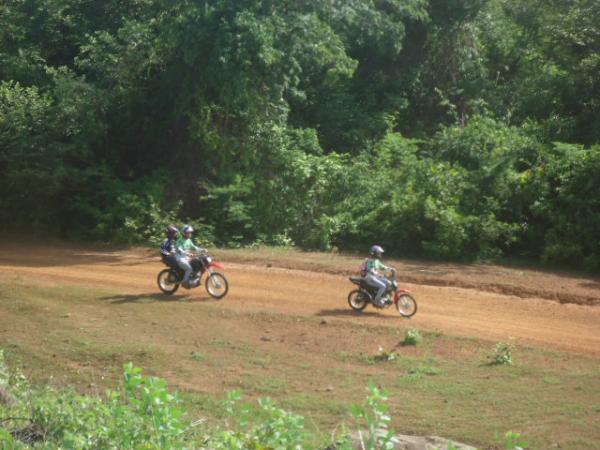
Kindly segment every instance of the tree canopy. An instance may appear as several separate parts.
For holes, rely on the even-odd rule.
[[[197,224],[202,240],[223,244],[294,244],[308,248],[364,249],[377,241],[393,253],[454,259],[514,256],[600,268],[600,3],[596,0],[514,0],[150,0],[5,0],[0,6],[0,214],[4,229],[20,229],[61,236],[136,243],[157,240],[168,222]]]

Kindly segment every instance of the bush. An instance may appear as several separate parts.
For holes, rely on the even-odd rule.
[[[513,342],[505,342],[507,343],[500,342],[494,347],[491,364],[496,365],[513,365],[513,353],[515,346]]]
[[[410,329],[406,332],[404,340],[402,344],[406,346],[411,345],[415,346],[419,344],[422,340],[422,338],[418,330],[416,329]]]
[[[180,202],[175,203],[168,208],[164,208],[165,198],[164,192],[167,176],[158,172],[152,176],[133,182],[124,182],[105,174],[99,177],[95,183],[79,194],[66,207],[70,217],[77,217],[77,222],[71,225],[72,233],[83,237],[126,244],[142,244],[159,245],[165,237],[166,227],[172,223],[178,225],[186,222],[195,228],[194,239],[204,245],[214,244],[213,228],[197,220],[188,219],[183,221],[179,218]]]

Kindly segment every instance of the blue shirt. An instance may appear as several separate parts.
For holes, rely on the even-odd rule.
[[[173,239],[166,238],[161,245],[160,250],[161,254],[168,256],[175,252],[175,240]]]

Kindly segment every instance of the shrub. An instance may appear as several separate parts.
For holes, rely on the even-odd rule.
[[[416,329],[408,329],[405,335],[404,341],[401,343],[406,346],[411,345],[415,346],[419,344],[422,340],[422,338],[418,330]]]
[[[494,365],[513,365],[513,359],[512,354],[515,347],[513,342],[510,341],[505,343],[501,342],[497,343],[495,347],[494,347],[491,364]]]

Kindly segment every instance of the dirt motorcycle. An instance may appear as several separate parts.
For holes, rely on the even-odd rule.
[[[215,260],[205,252],[201,252],[196,254],[192,254],[189,261],[192,268],[192,273],[190,277],[190,289],[198,287],[202,284],[202,277],[206,272],[205,285],[206,289],[209,295],[216,299],[222,299],[228,293],[228,282],[223,273],[215,270],[216,269],[224,270],[224,266]],[[157,280],[158,286],[163,293],[168,294],[174,294],[179,288],[183,281],[185,271],[177,266],[175,262],[163,258],[163,263],[169,267],[158,273]]]
[[[360,276],[352,276],[349,278],[352,283],[358,285],[359,289],[352,290],[348,296],[348,303],[353,310],[358,311],[362,311],[369,303],[375,307],[381,309],[394,305],[402,317],[409,318],[416,314],[417,310],[417,302],[407,290],[399,288],[395,269],[390,269],[389,274],[386,278],[390,281],[389,287],[382,297],[384,301],[380,306],[374,302],[378,289],[367,284],[366,277]]]

